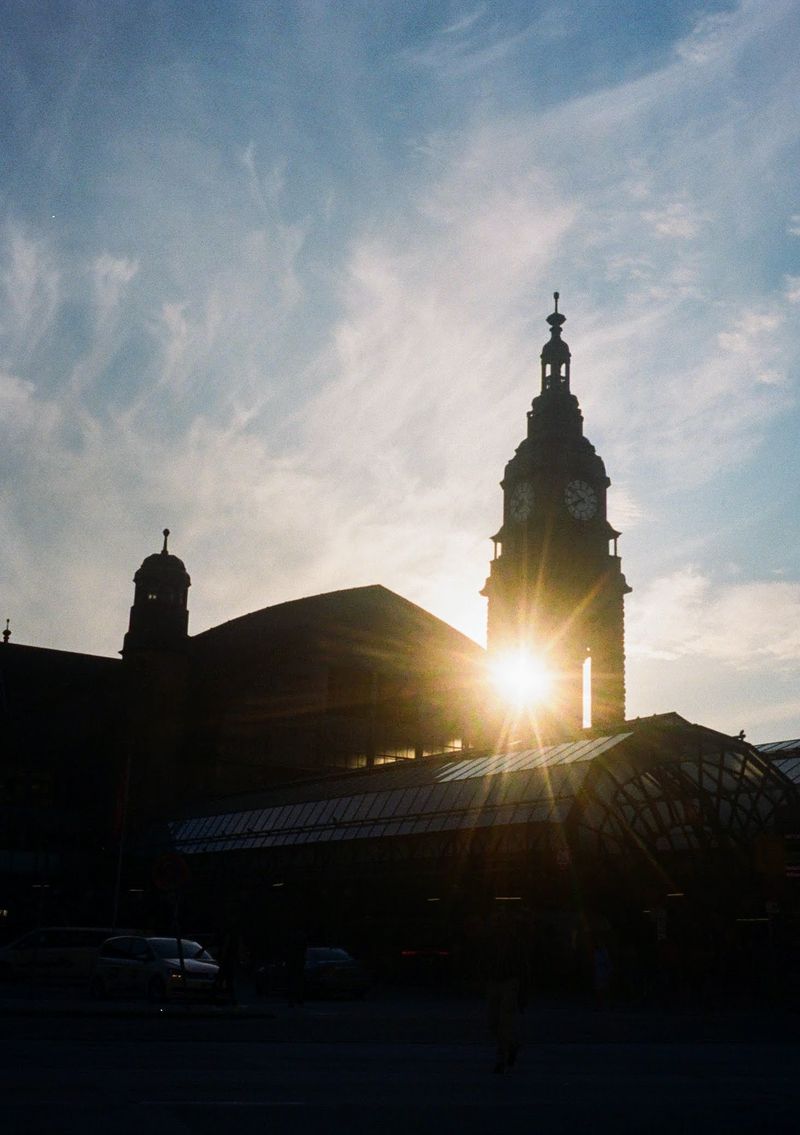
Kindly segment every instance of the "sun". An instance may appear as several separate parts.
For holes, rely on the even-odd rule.
[[[489,672],[492,683],[503,699],[510,704],[519,708],[545,702],[552,691],[552,676],[542,660],[526,651],[520,650],[497,656],[489,663]]]

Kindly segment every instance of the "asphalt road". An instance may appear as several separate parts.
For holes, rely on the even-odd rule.
[[[116,1007],[97,1015],[41,1004],[18,1013],[7,1002],[0,1024],[0,1129],[7,1135],[167,1135],[268,1132],[393,1135],[506,1132],[796,1132],[800,1124],[800,1046],[793,1039],[793,1020],[781,1017],[775,1030],[766,1016],[729,1015],[712,1019],[691,1014],[596,1013],[584,1008],[535,1007],[527,1015],[528,1040],[516,1068],[500,1076],[492,1074],[492,1054],[479,1001],[413,993],[360,1003],[310,1004],[300,1011],[263,1003],[239,1016],[184,1016]]]

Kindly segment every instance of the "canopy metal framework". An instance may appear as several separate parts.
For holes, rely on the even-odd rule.
[[[795,785],[800,785],[800,739],[795,739],[756,745],[757,750],[767,758],[773,766],[777,768]]]
[[[618,760],[606,762],[585,787],[585,802],[580,821],[581,830],[598,853],[621,854],[633,846],[649,853],[711,853],[719,849],[742,849],[750,846],[757,835],[777,828],[781,816],[796,803],[796,790],[781,769],[744,743],[697,727],[669,737],[669,743],[653,744],[652,737],[618,755]]]
[[[774,830],[787,809],[797,809],[797,788],[776,763],[739,738],[731,738],[670,714],[631,723],[617,734],[504,752],[428,759],[367,774],[336,776],[232,802],[229,806],[172,822],[169,826],[170,847],[191,857],[249,853],[311,866],[317,863],[397,860],[453,856],[468,846],[472,854],[500,850],[524,854],[540,848],[569,848],[590,858],[615,858],[638,850],[651,859],[676,853],[700,855],[744,849],[762,832]]]

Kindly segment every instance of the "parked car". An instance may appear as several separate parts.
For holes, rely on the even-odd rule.
[[[92,974],[99,948],[115,932],[114,928],[78,927],[44,927],[26,933],[0,948],[0,977],[4,978],[58,981],[65,982],[85,982]],[[116,932],[131,934],[137,931],[127,930]]]
[[[449,948],[440,945],[422,944],[416,942],[412,945],[406,945],[397,951],[390,964],[390,978],[402,984],[434,986],[444,984],[450,979],[452,971],[452,954]]]
[[[370,975],[364,967],[343,948],[314,946],[306,949],[304,967],[304,992],[307,997],[362,996],[371,984]],[[284,960],[264,964],[256,968],[255,977],[257,991],[262,994],[281,992],[287,990],[287,969]]]
[[[181,938],[179,949],[178,938],[133,936],[116,936],[105,941],[99,950],[90,984],[90,991],[95,997],[120,996],[132,997],[145,996],[154,1001],[163,1001],[176,995],[213,996],[220,967],[211,955],[196,941]],[[183,955],[183,966],[180,957],[181,951]]]

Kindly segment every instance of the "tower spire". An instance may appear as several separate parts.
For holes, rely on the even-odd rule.
[[[163,531],[164,542],[161,555],[164,555],[168,554],[168,549],[167,544],[170,531],[167,527]]]
[[[618,534],[607,520],[607,490],[610,484],[603,461],[583,432],[583,419],[577,398],[569,389],[570,351],[560,334],[566,318],[559,309],[560,293],[553,292],[554,310],[546,319],[551,333],[541,352],[542,388],[528,411],[528,433],[506,466],[503,481],[503,523],[495,541],[495,554],[483,592],[488,598],[488,644],[491,654],[523,648],[545,655],[555,676],[552,697],[541,718],[556,735],[565,728],[581,729],[591,721],[597,727],[610,728],[624,717],[624,597],[630,590],[622,573],[616,542]]]
[[[566,320],[566,316],[558,310],[559,292],[554,291],[554,311],[545,319],[551,328],[551,338],[544,346],[541,354],[542,374],[541,392],[558,389],[569,391],[569,378],[571,353],[567,344],[561,337],[561,329]]]

